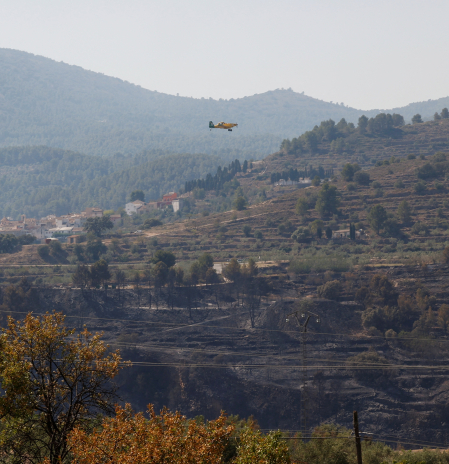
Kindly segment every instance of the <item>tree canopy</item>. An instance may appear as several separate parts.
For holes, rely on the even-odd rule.
[[[70,452],[71,447],[67,440],[68,434],[78,427],[83,427],[88,420],[92,420],[99,412],[108,413],[113,411],[112,404],[116,401],[115,388],[110,382],[119,373],[121,358],[118,352],[108,353],[108,349],[100,340],[99,335],[93,335],[85,330],[75,336],[75,331],[64,328],[64,317],[60,312],[36,317],[28,314],[23,321],[17,321],[10,317],[1,337],[0,378],[2,392],[0,398],[0,423],[2,431],[1,452],[7,455],[13,454],[22,462],[29,461],[34,463],[43,462],[45,458],[52,464],[63,462]]]

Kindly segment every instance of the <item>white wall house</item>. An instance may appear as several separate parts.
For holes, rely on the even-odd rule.
[[[176,212],[182,210],[183,206],[183,200],[181,199],[177,199],[172,201],[173,211]]]
[[[138,210],[145,205],[145,203],[139,200],[137,200],[132,202],[126,203],[125,208],[125,210],[128,215],[136,214],[140,211]]]

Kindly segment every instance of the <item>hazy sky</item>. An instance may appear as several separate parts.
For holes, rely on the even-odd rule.
[[[235,98],[284,87],[327,101],[341,102],[360,109],[385,109],[449,95],[448,25],[449,1],[424,0],[272,0],[38,0],[0,0],[0,47],[22,50],[120,78],[159,92],[197,97]]]

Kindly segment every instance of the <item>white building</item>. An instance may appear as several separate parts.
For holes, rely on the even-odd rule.
[[[140,209],[144,207],[145,205],[146,204],[142,201],[138,200],[132,202],[126,203],[125,208],[126,213],[131,216],[133,214],[138,214]]]
[[[176,212],[182,210],[183,206],[183,200],[181,199],[177,199],[172,201],[173,211]]]

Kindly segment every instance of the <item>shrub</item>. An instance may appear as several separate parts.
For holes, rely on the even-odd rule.
[[[415,192],[416,193],[420,195],[424,194],[427,190],[426,184],[424,182],[420,181],[419,182],[415,184],[413,188]]]
[[[299,227],[291,236],[292,239],[298,242],[305,240],[307,240],[310,236],[310,232],[308,228],[303,227]]]
[[[417,169],[417,177],[420,179],[426,179],[433,178],[437,177],[438,174],[434,167],[434,166],[429,163],[426,163],[421,167]]]
[[[396,188],[400,188],[401,189],[405,187],[405,186],[402,180],[400,179],[398,180],[394,183],[394,187]]]
[[[411,232],[416,235],[420,234],[421,235],[427,235],[429,234],[429,230],[427,225],[423,223],[419,222],[416,222],[411,229]]]
[[[301,216],[305,216],[307,213],[309,208],[309,204],[306,198],[304,197],[300,197],[297,201],[295,209],[297,214]]]
[[[446,154],[442,152],[437,152],[433,157],[434,161],[437,162],[443,162],[447,160]]]
[[[321,182],[321,180],[319,176],[315,176],[313,180],[312,181],[312,186],[319,186]]]
[[[411,208],[409,204],[406,200],[403,200],[399,205],[398,207],[397,214],[399,218],[403,223],[407,223],[410,222],[411,218],[411,212],[412,212]]]
[[[234,204],[234,206],[237,211],[241,211],[245,209],[247,203],[244,197],[243,196],[239,196],[235,199]]]
[[[246,236],[244,237],[249,237],[251,232],[251,226],[247,225],[246,224],[243,228],[243,234]]]
[[[336,280],[331,281],[327,282],[323,285],[318,287],[317,290],[318,294],[320,297],[332,300],[337,300],[341,291],[341,285],[340,281]]]
[[[409,154],[407,157],[408,160],[412,160],[416,159],[416,156],[413,154]]]
[[[62,246],[60,242],[56,240],[52,240],[49,244],[50,251],[52,255],[56,255],[62,252]]]
[[[148,229],[154,227],[159,226],[163,224],[160,220],[153,218],[144,220],[143,229]]]
[[[255,230],[254,237],[257,239],[261,240],[263,237],[263,235],[261,231],[259,230],[257,230],[256,232]]]
[[[370,181],[370,177],[368,173],[363,171],[359,171],[354,174],[354,180],[357,184],[362,185],[369,185]]]
[[[353,183],[348,183],[347,186],[347,190],[350,191],[355,191],[356,189],[356,185]]]
[[[367,381],[371,382],[382,381],[391,375],[391,371],[387,369],[389,364],[385,357],[382,356],[374,350],[368,350],[368,351],[358,354],[347,359],[346,364],[356,378],[361,381]],[[374,369],[367,369],[365,365],[371,365]],[[384,365],[386,369],[378,369]]]
[[[377,181],[374,181],[371,186],[373,189],[377,189],[381,188],[382,185]]]
[[[412,118],[412,123],[415,124],[423,123],[423,121],[421,116],[418,112],[418,114],[415,114]]]
[[[38,247],[37,251],[39,255],[42,259],[45,259],[49,257],[50,253],[50,248],[46,245],[42,245]]]
[[[398,237],[401,233],[401,231],[399,225],[395,219],[391,218],[386,220],[383,227],[386,234],[391,237]]]

